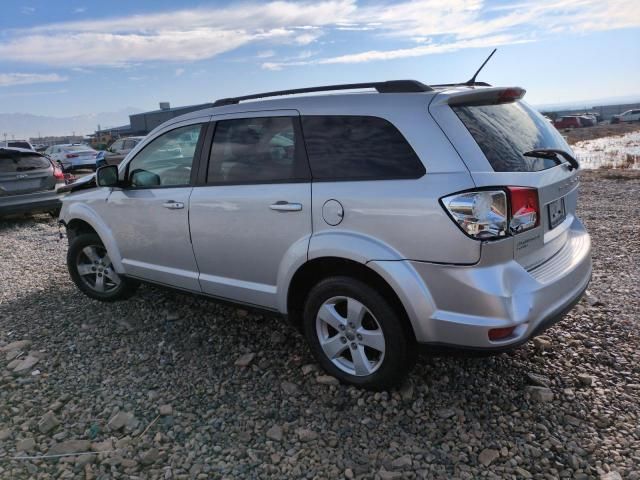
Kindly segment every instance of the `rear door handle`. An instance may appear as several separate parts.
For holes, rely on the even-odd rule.
[[[184,207],[184,203],[180,202],[176,202],[172,200],[162,204],[162,206],[168,209],[183,209]]]
[[[292,203],[285,201],[279,201],[270,205],[270,209],[277,211],[288,212],[302,211],[302,204],[298,203]]]

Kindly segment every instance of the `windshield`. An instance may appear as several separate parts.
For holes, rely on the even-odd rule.
[[[543,170],[558,165],[558,160],[529,157],[522,156],[526,152],[538,149],[557,149],[570,152],[569,147],[558,131],[535,110],[523,102],[515,102],[506,104],[467,106],[457,106],[451,107],[471,134],[485,155],[494,170],[501,172],[530,172]]]

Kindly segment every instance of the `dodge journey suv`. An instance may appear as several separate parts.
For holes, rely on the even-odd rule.
[[[59,218],[69,233],[68,269],[78,288],[92,298],[109,302],[129,297],[141,280],[280,313],[300,326],[316,359],[327,372],[344,382],[368,388],[385,388],[401,380],[411,367],[417,345],[499,351],[518,346],[559,320],[580,298],[591,277],[590,238],[575,214],[578,188],[577,163],[564,139],[540,114],[521,100],[525,90],[475,84],[434,86],[405,80],[282,91],[218,100],[213,107],[167,121],[138,144],[119,165],[101,167],[94,178],[70,187]],[[291,95],[332,90],[332,95]]]

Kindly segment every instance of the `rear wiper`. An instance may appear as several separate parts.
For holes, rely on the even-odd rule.
[[[536,149],[523,153],[524,156],[540,158],[553,159],[557,160],[559,155],[561,157],[569,163],[571,169],[579,170],[579,164],[577,160],[570,154],[564,150],[556,149]]]

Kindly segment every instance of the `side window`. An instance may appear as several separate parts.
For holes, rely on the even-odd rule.
[[[313,178],[321,180],[354,180],[408,178],[417,178],[425,174],[425,169],[414,151],[397,128],[387,121],[378,117],[360,116],[304,116],[302,122],[303,130]]]
[[[297,119],[290,117],[261,117],[245,119],[223,120],[216,123],[207,176],[207,184],[283,182],[308,179],[308,171],[302,143],[296,130]]]
[[[121,148],[126,150],[130,150],[134,148],[136,143],[132,140],[125,140]]]
[[[111,147],[114,150],[118,150],[122,149],[122,140],[117,140],[116,143],[115,141]]]
[[[176,186],[190,185],[191,169],[196,149],[203,125],[198,124],[178,128],[170,131],[156,138],[134,157],[128,165],[128,178],[132,187]]]

